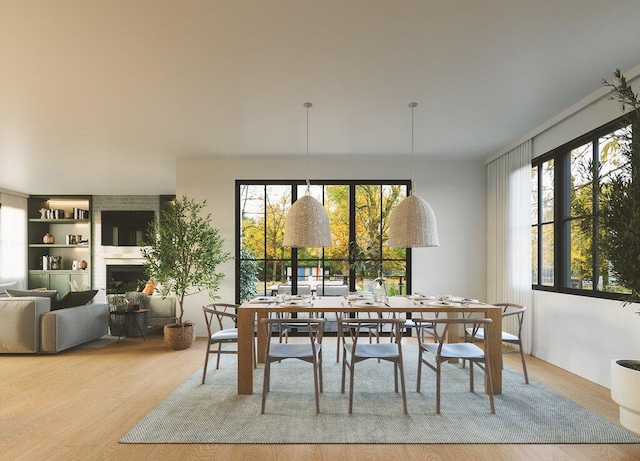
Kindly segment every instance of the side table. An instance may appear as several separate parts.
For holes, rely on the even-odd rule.
[[[110,327],[112,336],[118,335],[118,344],[121,337],[133,337],[142,336],[145,341],[145,332],[148,328],[147,323],[147,315],[148,309],[140,309],[121,312],[115,311],[110,312]]]

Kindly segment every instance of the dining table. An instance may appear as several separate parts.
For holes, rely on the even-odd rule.
[[[463,314],[475,314],[492,320],[491,327],[486,329],[485,348],[491,364],[491,374],[494,394],[502,394],[502,344],[501,337],[502,307],[475,301],[467,302],[439,302],[435,300],[414,298],[405,296],[391,296],[387,301],[378,303],[372,302],[363,307],[363,303],[349,300],[341,296],[308,297],[304,302],[292,303],[278,302],[275,297],[264,297],[244,302],[237,310],[238,350],[237,394],[248,395],[253,394],[254,366],[253,360],[254,340],[257,339],[257,363],[264,363],[267,337],[263,328],[255,328],[263,318],[267,318],[273,313],[342,313],[346,315],[351,313],[366,312],[377,314],[398,315],[421,313],[443,313],[450,317],[458,317]],[[459,332],[450,330],[446,342],[459,342],[460,337]],[[488,382],[485,378],[485,391]]]

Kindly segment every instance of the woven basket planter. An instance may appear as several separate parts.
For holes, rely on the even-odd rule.
[[[172,324],[170,325],[165,325],[163,329],[164,337],[164,341],[166,345],[175,350],[181,350],[190,348],[193,344],[196,336],[196,332],[195,325],[191,324],[185,325],[181,327],[176,324]]]

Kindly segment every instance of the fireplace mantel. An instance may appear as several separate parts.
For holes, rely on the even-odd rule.
[[[98,255],[106,261],[115,260],[128,260],[126,261],[135,260],[139,260],[143,261],[144,259],[141,253],[103,253]]]

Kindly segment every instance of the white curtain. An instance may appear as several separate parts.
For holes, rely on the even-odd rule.
[[[531,195],[531,168],[532,143],[530,139],[487,165],[487,302],[510,302],[528,306],[523,328],[523,346],[526,353],[531,353],[532,347],[531,340],[532,336],[533,314],[531,280],[531,223],[530,219]],[[517,321],[510,316],[503,325],[504,330],[516,333]]]
[[[18,281],[18,288],[27,288],[27,198],[23,196],[6,192],[0,192],[0,281]]]

